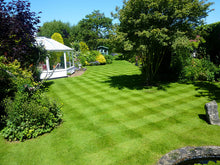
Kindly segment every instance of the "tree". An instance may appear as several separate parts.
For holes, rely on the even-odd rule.
[[[60,33],[55,33],[50,37],[54,40],[57,41],[62,44],[64,44],[63,38],[62,37]]]
[[[129,0],[126,2],[125,0],[123,7],[119,12],[119,18],[120,22],[119,29],[119,35],[123,38],[125,47],[128,51],[135,52],[140,56],[142,60],[142,73],[145,77],[147,82],[151,83],[155,80],[158,75],[162,63],[164,63],[164,58],[166,61],[166,67],[169,67],[171,62],[171,55],[177,55],[174,53],[172,54],[172,46],[175,42],[177,37],[186,37],[190,38],[195,36],[195,28],[200,25],[203,24],[203,20],[211,10],[209,10],[209,6],[213,3],[206,3],[207,0],[186,0],[182,1],[174,0]]]
[[[105,39],[109,38],[109,33],[112,29],[112,19],[105,17],[104,13],[100,13],[100,11],[99,10],[95,10],[92,14],[86,15],[86,17],[79,22],[80,32],[81,30],[80,34],[83,41],[87,43],[91,50],[92,49],[96,49],[98,45],[98,40],[101,39]]]
[[[38,48],[34,45],[35,43],[35,38],[34,36],[37,31],[37,29],[36,25],[40,22],[39,18],[35,12],[31,12],[30,9],[30,4],[28,1],[24,0],[19,0],[6,3],[4,0],[0,0],[0,51],[0,55],[4,55],[7,59],[7,60],[11,62],[15,60],[16,59],[20,62],[22,67],[26,67],[30,65],[31,64],[36,64],[37,60],[35,60],[39,58],[38,52]]]
[[[70,42],[69,40],[71,29],[71,27],[69,23],[62,23],[64,22],[53,20],[55,21],[49,22],[45,22],[42,27],[39,28],[38,36],[44,36],[49,38],[55,33],[60,33],[63,38],[64,42],[65,45],[70,46]]]
[[[203,55],[205,55],[210,56],[210,60],[217,65],[220,65],[220,50],[219,46],[220,40],[220,22],[218,22],[211,24],[202,26],[197,29],[202,32],[201,36],[207,41],[205,43],[201,43],[199,46],[198,50],[201,51],[202,51]]]

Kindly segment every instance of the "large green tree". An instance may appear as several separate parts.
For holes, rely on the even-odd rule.
[[[45,22],[42,27],[39,28],[38,36],[44,36],[49,38],[55,33],[60,33],[62,35],[64,42],[64,44],[70,46],[70,41],[69,39],[71,31],[71,27],[69,23],[62,23],[64,22],[53,20],[55,21],[49,22]]]
[[[165,58],[165,56],[168,64],[172,61],[171,59],[172,45],[176,43],[178,37],[185,38],[192,38],[195,34],[195,28],[203,23],[203,18],[205,18],[211,10],[209,8],[212,3],[207,3],[206,0],[139,0],[129,0],[124,2],[123,8],[119,12],[119,16],[120,24],[118,29],[120,37],[123,38],[125,49],[134,52],[139,55],[142,59],[143,64],[142,67],[142,72],[146,79],[147,83],[152,83],[156,79],[158,71]]]
[[[87,43],[91,50],[92,49],[96,49],[99,44],[102,44],[106,42],[102,39],[108,39],[109,37],[110,32],[112,29],[112,19],[107,17],[105,17],[104,13],[100,13],[100,11],[98,10],[96,10],[91,13],[92,14],[86,15],[86,17],[79,22],[80,31],[81,39],[85,42]]]

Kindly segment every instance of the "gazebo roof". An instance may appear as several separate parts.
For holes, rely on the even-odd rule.
[[[110,48],[103,46],[98,46],[97,50],[98,49],[107,49],[108,50]]]
[[[36,37],[37,46],[38,45],[43,45],[46,50],[51,51],[73,51],[73,49],[58,42],[52,39],[44,37]]]

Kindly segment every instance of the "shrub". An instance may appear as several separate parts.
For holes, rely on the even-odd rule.
[[[193,80],[191,81],[199,80],[210,81],[214,81],[215,79],[215,75],[218,71],[217,67],[209,60],[204,58],[203,59],[191,58],[187,60],[187,64],[183,69],[181,77],[184,80]]]
[[[83,53],[87,52],[88,50],[89,52],[89,48],[85,42],[81,42],[79,43],[80,49],[80,51]]]
[[[61,105],[54,101],[49,99],[45,96],[42,93],[38,92],[32,95],[27,94],[29,93],[17,92],[13,101],[10,97],[4,100],[5,108],[7,116],[6,123],[6,127],[2,131],[2,136],[10,141],[18,140],[22,141],[26,139],[34,138],[44,133],[50,132],[53,128],[57,126],[62,120]]]
[[[61,109],[61,105],[49,99],[43,95],[40,89],[41,85],[35,82],[30,71],[20,68],[20,64],[16,59],[14,62],[7,64],[5,57],[0,57],[0,81],[2,85],[0,87],[0,92],[1,96],[0,100],[1,104],[1,108],[0,117],[4,120],[3,123],[6,123],[6,127],[2,131],[2,135],[7,139],[11,141],[14,140],[18,140],[22,141],[25,139],[29,139],[50,131],[57,125],[61,122],[61,116],[62,118]]]
[[[111,55],[104,55],[104,56],[106,60],[106,64],[111,64],[113,61],[114,57]]]
[[[100,54],[99,53],[98,51],[92,51],[88,52],[88,53],[86,57],[88,62],[90,63],[91,62],[95,62],[96,61],[96,57]]]
[[[106,64],[106,60],[104,56],[101,54],[100,54],[96,57],[96,61],[97,61],[101,64]]]
[[[52,39],[62,44],[64,44],[63,38],[61,34],[59,33],[54,33],[51,37]]]
[[[33,81],[32,73],[30,71],[21,69],[20,67],[20,63],[16,60],[13,62],[7,64],[7,59],[2,56],[0,56],[0,96],[1,94],[0,101],[0,109],[3,109],[2,104],[1,102],[8,96],[13,97],[16,92],[19,91],[25,90],[24,88],[24,84],[28,84],[29,87],[33,87],[33,86],[38,84]],[[1,112],[0,115],[1,117]]]
[[[79,57],[81,63],[83,66],[87,65],[85,66],[94,65],[99,65],[100,63],[101,62],[97,61],[96,57],[97,59],[97,57],[100,53],[97,51],[88,51],[83,53],[82,51]]]

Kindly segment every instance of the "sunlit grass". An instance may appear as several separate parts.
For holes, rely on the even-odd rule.
[[[220,145],[220,127],[209,125],[203,119],[205,113],[204,104],[214,98],[219,102],[219,84],[215,83],[203,83],[199,82],[186,84],[174,83],[162,83],[158,86],[150,87],[145,86],[141,78],[139,69],[135,66],[125,61],[116,61],[112,64],[108,65],[88,67],[87,71],[80,77],[76,77],[53,80],[53,84],[49,88],[48,94],[52,97],[57,98],[64,103],[63,111],[64,113],[64,123],[49,134],[44,135],[35,139],[20,143],[12,143],[6,142],[2,137],[0,140],[0,164],[37,164],[46,165],[95,164],[93,165],[102,164],[132,164],[155,164],[162,155],[172,150],[183,147],[188,146]]]

